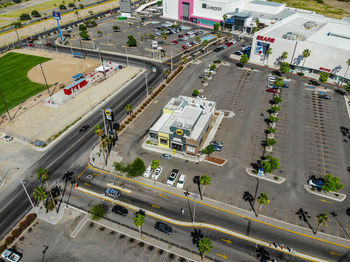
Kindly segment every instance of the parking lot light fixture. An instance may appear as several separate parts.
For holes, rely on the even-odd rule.
[[[44,80],[48,91],[49,96],[51,97],[50,90],[49,92],[49,87],[44,73],[41,62],[38,66],[39,66],[43,75]]]

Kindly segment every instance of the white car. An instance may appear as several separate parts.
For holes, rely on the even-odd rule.
[[[205,101],[206,97],[206,96],[201,95],[197,97],[200,99],[204,99]]]
[[[152,166],[148,166],[148,167],[144,173],[143,176],[147,178],[149,178],[153,172],[152,168],[150,167]]]
[[[158,166],[155,170],[152,175],[152,179],[155,180],[157,180],[160,175],[162,172],[162,167],[160,166]]]
[[[172,186],[174,185],[179,172],[179,170],[175,169],[173,169],[169,177],[168,176],[167,185]]]
[[[269,76],[268,79],[268,81],[276,81],[277,80],[276,77],[272,76]]]
[[[9,249],[6,249],[1,255],[1,257],[9,261],[16,262],[20,261],[22,257],[20,254],[18,254],[13,251]]]
[[[2,137],[1,135],[1,139],[6,140],[4,141],[9,141],[13,140],[13,137],[10,136],[6,134],[5,133]]]
[[[214,71],[210,69],[205,69],[204,72],[207,73],[212,73],[213,75]]]
[[[275,86],[273,84],[269,84],[268,83],[267,88],[273,88]]]
[[[178,180],[177,185],[176,187],[182,189],[186,180],[186,175],[182,174],[181,174]]]

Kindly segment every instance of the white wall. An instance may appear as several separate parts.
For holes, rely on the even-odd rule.
[[[178,1],[176,0],[163,0],[163,16],[167,18],[178,20]]]
[[[251,3],[247,3],[244,5],[244,9],[247,10],[256,11],[268,14],[275,15],[284,10],[285,7],[283,6],[276,7],[265,5]]]
[[[227,3],[205,0],[195,0],[194,3],[194,15],[202,17],[214,19],[221,20],[223,19],[223,15],[229,12],[234,12],[236,8],[240,8],[242,6],[242,2],[240,1],[234,1]],[[220,7],[221,11],[209,9],[202,8],[202,4],[207,4],[207,6]]]

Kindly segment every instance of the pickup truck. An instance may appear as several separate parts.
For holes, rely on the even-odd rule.
[[[21,255],[9,249],[6,249],[1,255],[1,257],[7,260],[7,261],[16,262],[21,261],[19,260],[23,257]]]

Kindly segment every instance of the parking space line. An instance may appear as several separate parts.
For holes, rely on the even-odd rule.
[[[156,205],[152,205],[152,207],[160,209],[160,207]]]

